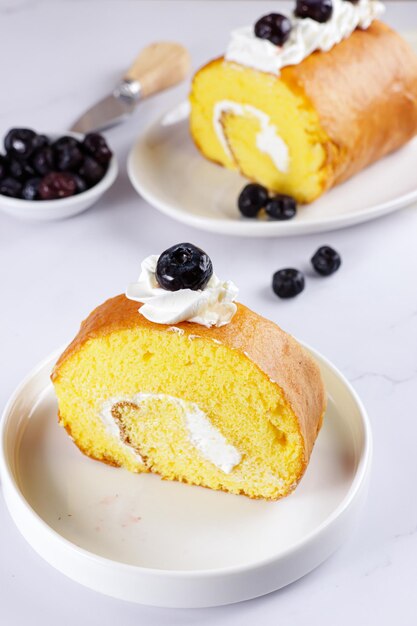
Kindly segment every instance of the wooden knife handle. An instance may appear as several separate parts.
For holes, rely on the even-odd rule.
[[[151,44],[143,49],[133,63],[125,75],[124,79],[139,81],[141,88],[140,92],[142,97],[146,97],[159,92],[184,80],[191,68],[190,56],[186,48],[177,43],[165,42],[159,42]]]

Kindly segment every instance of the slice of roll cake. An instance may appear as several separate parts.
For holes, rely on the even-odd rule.
[[[375,0],[333,0],[325,5],[330,8],[319,22],[313,10],[308,17],[301,9],[308,9],[309,1],[298,2],[295,15],[291,19],[275,14],[262,18],[255,26],[234,30],[226,55],[211,62],[197,72],[192,83],[190,126],[192,137],[204,156],[265,186],[270,190],[290,195],[303,204],[311,202],[326,191],[407,142],[417,133],[417,57],[401,37],[382,22],[372,19],[381,13],[383,6]],[[316,10],[320,2],[315,0]]]
[[[176,480],[257,498],[276,500],[294,489],[306,469],[325,409],[325,394],[318,367],[310,355],[291,337],[274,324],[234,301],[237,292],[233,283],[220,281],[213,272],[207,255],[190,244],[180,244],[162,254],[145,260],[139,282],[130,286],[126,294],[111,299],[95,309],[83,323],[77,336],[58,360],[52,375],[59,405],[59,420],[79,448],[90,457],[137,472],[155,472],[165,479]]]

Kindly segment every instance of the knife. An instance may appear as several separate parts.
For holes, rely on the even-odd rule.
[[[85,112],[71,127],[71,131],[84,133],[106,129],[125,120],[131,115],[139,101],[179,83],[188,75],[191,65],[189,53],[181,44],[169,42],[157,42],[149,45],[142,50],[129,69],[110,95],[99,101]]]

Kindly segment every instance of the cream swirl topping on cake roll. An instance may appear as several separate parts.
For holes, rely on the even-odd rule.
[[[126,291],[126,298],[143,303],[138,312],[151,322],[162,324],[173,324],[188,321],[208,327],[215,326],[219,327],[229,323],[236,312],[237,307],[234,302],[238,293],[238,289],[232,281],[221,281],[214,272],[204,290],[181,289],[177,291],[167,291],[159,286],[156,276],[156,268],[159,255],[150,255],[141,263],[141,273],[137,282],[129,285]]]
[[[356,28],[367,29],[374,20],[383,14],[385,7],[379,0],[361,0],[356,4],[346,0],[333,0],[333,11],[332,16],[326,23],[321,23],[309,18],[291,17],[292,27],[290,38],[283,46],[277,46],[266,39],[262,39],[255,36],[253,26],[242,27],[231,32],[231,39],[225,57],[226,61],[231,61],[266,72],[278,75],[283,67],[300,63],[315,50],[328,51],[343,40],[351,35]]]

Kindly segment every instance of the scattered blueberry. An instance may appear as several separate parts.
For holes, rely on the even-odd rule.
[[[35,170],[39,175],[43,176],[50,172],[54,170],[55,166],[55,162],[53,149],[49,146],[45,146],[36,151],[32,159],[33,166]]]
[[[94,157],[96,161],[102,165],[107,166],[112,157],[112,153],[107,144],[103,136],[97,133],[88,133],[85,137],[82,143],[84,151]]]
[[[242,215],[252,218],[256,217],[260,210],[265,207],[269,197],[267,189],[261,185],[257,184],[247,184],[240,194],[238,200],[238,208]]]
[[[321,246],[316,252],[311,259],[312,264],[317,273],[318,273],[322,276],[328,276],[332,274],[338,270],[341,265],[341,258],[337,251],[329,246]]]
[[[290,298],[295,296],[302,292],[305,286],[305,282],[304,275],[299,270],[291,268],[286,268],[275,272],[273,276],[272,287],[273,290],[276,295],[281,298]]]
[[[272,43],[278,46],[282,46],[290,37],[292,26],[290,19],[282,14],[272,13],[261,17],[255,24],[254,30],[256,37],[269,40]]]
[[[38,188],[39,195],[42,200],[58,199],[74,195],[77,189],[76,182],[73,175],[71,173],[63,172],[51,172],[43,177]]]
[[[331,18],[333,11],[333,7],[332,0],[297,0],[296,3],[295,15],[300,18],[310,18],[321,23],[327,22]]]
[[[3,195],[15,198],[19,197],[22,189],[22,184],[15,179],[10,177],[7,177],[0,181],[0,194]]]
[[[209,257],[204,251],[190,243],[182,243],[171,247],[163,252],[158,259],[156,270],[156,277],[159,284],[162,288],[171,291],[177,291],[181,289],[190,289],[196,291],[204,288],[209,281],[213,273],[212,263]]]
[[[41,181],[41,177],[35,177],[27,180],[24,184],[21,193],[21,198],[28,200],[37,200],[38,198],[39,185]]]
[[[36,134],[33,130],[22,128],[12,128],[7,134],[4,141],[6,152],[12,156],[24,158],[28,158],[36,148],[35,137],[36,139]]]
[[[265,206],[265,210],[267,214],[271,219],[278,220],[288,220],[293,218],[296,214],[296,203],[295,199],[291,196],[286,195],[282,194],[278,194],[269,200],[268,201]]]

